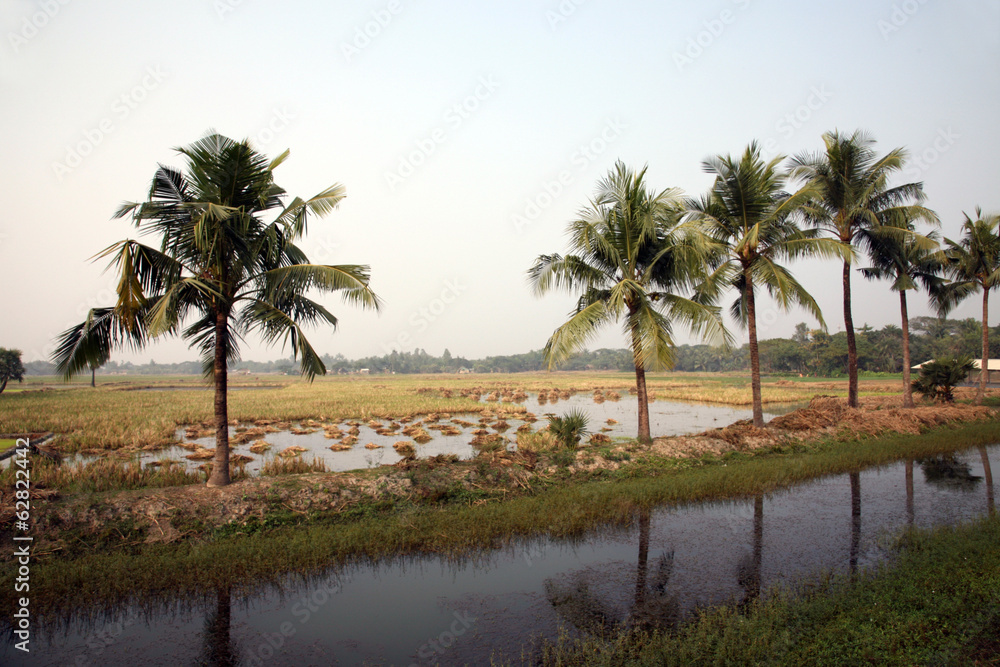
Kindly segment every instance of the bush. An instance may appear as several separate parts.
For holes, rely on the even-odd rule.
[[[954,403],[953,391],[955,386],[966,379],[970,371],[974,368],[973,361],[967,355],[958,357],[942,357],[926,363],[920,369],[919,377],[912,381],[911,385],[913,390],[934,400],[944,403]]]
[[[574,409],[562,416],[555,416],[549,417],[548,429],[566,449],[575,449],[582,438],[587,433],[588,419],[587,415],[578,409]]]

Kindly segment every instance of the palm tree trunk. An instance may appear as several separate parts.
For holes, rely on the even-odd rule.
[[[979,385],[975,400],[975,405],[982,405],[984,399],[989,371],[988,367],[989,353],[988,330],[988,288],[984,286],[983,291],[982,320],[982,355],[980,372]]]
[[[639,442],[646,444],[651,442],[649,418],[648,399],[645,376],[645,369],[636,361],[635,369],[637,390],[638,412],[638,438]]]
[[[848,393],[848,407],[858,408],[858,364],[857,351],[851,306],[850,262],[845,261],[843,265],[843,298],[845,330],[847,336],[848,354],[848,378],[849,382]]]
[[[911,364],[907,301],[905,290],[900,290],[901,321],[902,333],[903,355],[903,408],[914,408],[910,375]]]
[[[211,474],[207,483],[208,487],[226,486],[230,483],[229,460],[229,447],[227,389],[227,379],[228,315],[225,311],[220,309],[216,314],[214,371],[215,389],[214,407],[216,432],[216,447]]]
[[[91,375],[92,373],[91,382],[91,387],[94,388],[96,387],[96,369],[93,367],[91,367]]]
[[[762,406],[761,382],[759,352],[757,337],[756,323],[755,300],[749,267],[744,267],[745,283],[745,298],[747,310],[750,357],[751,361],[751,380],[753,411],[753,425],[758,428],[763,428],[764,424]]]
[[[638,441],[645,444],[651,443],[648,402],[648,396],[645,375],[645,370],[642,364],[639,353],[639,342],[637,333],[633,330],[632,337],[633,363],[635,367],[638,409]]]
[[[0,384],[0,394],[2,394],[6,387],[8,383],[8,378],[5,377]]]

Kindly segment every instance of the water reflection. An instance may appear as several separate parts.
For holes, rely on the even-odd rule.
[[[638,557],[635,572],[635,587],[630,609],[622,610],[612,600],[604,599],[599,586],[592,586],[592,578],[602,578],[613,573],[595,572],[586,569],[564,576],[546,579],[544,583],[546,599],[560,618],[581,632],[602,638],[625,627],[637,627],[645,629],[672,629],[678,627],[681,617],[680,603],[668,588],[673,571],[674,551],[663,551],[655,558],[651,568],[649,560],[651,512],[647,509],[638,513]]]
[[[421,664],[423,647],[436,647],[430,664],[483,664],[497,649],[517,658],[525,638],[535,634],[554,640],[563,626],[574,634],[602,634],[615,627],[674,628],[697,609],[726,602],[745,609],[778,584],[792,584],[821,570],[852,575],[873,566],[892,553],[893,536],[910,524],[923,527],[966,520],[995,509],[991,464],[1000,454],[996,445],[959,454],[952,459],[915,461],[816,480],[783,492],[731,502],[657,508],[637,514],[631,528],[601,530],[571,542],[541,536],[460,561],[425,556],[348,565],[317,572],[308,581],[290,574],[248,596],[224,588],[213,590],[207,604],[191,607],[165,596],[161,611],[137,614],[129,606],[112,611],[116,618],[133,619],[104,638],[97,651],[94,627],[85,618],[50,632],[41,621],[28,659],[13,648],[8,624],[6,645],[0,645],[0,665],[76,664],[82,654],[93,664],[124,664],[141,655],[158,664],[251,665],[266,652],[268,664]],[[337,578],[336,594],[316,597],[317,581]],[[308,619],[301,613],[305,599],[310,600]],[[294,631],[274,640],[285,625]],[[924,474],[913,475],[917,464]]]
[[[905,477],[906,501],[907,525],[912,526],[914,522],[915,514],[914,503],[913,460],[905,460]]]
[[[987,511],[991,516],[995,513],[994,491],[990,460],[987,448],[982,445],[977,447],[980,454],[986,486],[987,500]]]
[[[234,667],[239,664],[239,650],[231,638],[231,589],[228,585],[216,589],[216,602],[214,610],[206,616],[204,632],[203,649],[204,657],[199,664],[214,667]]]
[[[926,480],[929,483],[964,491],[970,492],[974,491],[977,485],[983,481],[983,477],[972,475],[970,464],[959,459],[952,455],[920,459],[920,464]]]
[[[849,473],[851,492],[851,538],[849,558],[849,571],[853,579],[857,572],[858,558],[860,549],[861,537],[861,489],[860,472]]]
[[[753,538],[753,546],[751,555],[742,560],[739,569],[738,582],[745,592],[740,603],[740,608],[746,608],[759,598],[761,590],[761,572],[763,549],[763,529],[764,495],[757,495],[754,499]]]

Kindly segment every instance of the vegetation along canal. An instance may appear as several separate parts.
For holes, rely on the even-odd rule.
[[[427,555],[350,564],[305,576],[289,575],[256,586],[249,595],[224,585],[196,601],[169,598],[151,606],[126,606],[50,621],[37,638],[37,656],[23,656],[8,642],[0,652],[0,662],[7,665],[123,664],[139,654],[150,664],[484,664],[497,655],[520,661],[528,638],[555,640],[561,630],[580,637],[624,626],[675,627],[697,608],[724,603],[743,605],[781,585],[813,581],[824,572],[851,575],[893,557],[896,538],[908,526],[926,527],[962,522],[995,510],[993,470],[1000,469],[1000,446],[993,445],[932,458],[824,477],[769,495],[741,500],[656,508],[639,514],[631,527],[594,531],[571,541],[540,537],[458,559]]]

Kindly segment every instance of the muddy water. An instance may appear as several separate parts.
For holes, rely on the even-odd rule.
[[[930,526],[960,522],[982,515],[995,505],[992,470],[1000,469],[1000,445],[961,452],[952,459],[900,464],[816,480],[777,494],[742,501],[661,508],[637,518],[633,528],[595,533],[571,544],[542,537],[455,563],[431,556],[334,568],[308,579],[289,577],[247,598],[226,590],[209,591],[200,603],[176,603],[147,614],[129,608],[115,610],[95,622],[75,621],[61,630],[35,634],[30,662],[9,645],[0,649],[0,663],[13,665],[130,664],[140,655],[147,665],[204,664],[280,665],[379,664],[485,664],[496,650],[518,659],[525,637],[556,637],[561,627],[572,634],[592,632],[621,623],[671,626],[697,606],[751,600],[773,585],[799,581],[823,570],[844,573],[867,568],[889,557],[894,538],[906,525]]]
[[[299,455],[306,461],[322,460],[329,471],[343,471],[361,469],[399,462],[401,458],[392,448],[393,442],[410,439],[401,433],[383,437],[362,421],[359,425],[358,441],[350,450],[332,451],[328,448],[335,441],[326,438],[322,429],[306,435],[296,435],[288,431],[267,434],[261,437],[273,447],[262,455],[249,452],[250,443],[233,446],[231,452],[251,457],[245,468],[249,473],[256,474],[264,464],[286,448],[296,446],[307,449]],[[539,418],[532,426],[536,431],[546,425],[546,414],[561,415],[578,408],[588,414],[590,433],[602,432],[611,437],[635,437],[637,430],[637,398],[626,394],[618,401],[594,402],[591,394],[578,394],[565,400],[540,404],[535,394],[519,405]],[[752,410],[718,405],[695,404],[669,401],[654,401],[650,403],[651,431],[656,437],[689,434],[728,425],[738,420],[752,418]],[[469,444],[473,437],[472,432],[478,425],[464,429],[461,435],[445,436],[438,431],[426,429],[433,439],[427,443],[415,445],[419,459],[442,454],[453,454],[464,460],[476,456],[476,450]],[[170,447],[159,451],[143,453],[139,460],[144,464],[165,460],[176,461],[194,470],[203,461],[190,461],[184,458],[192,452],[180,447]],[[184,437],[184,429],[177,431],[177,440],[195,443],[209,449],[215,448],[214,437],[189,440]],[[506,418],[510,428],[504,433],[512,443],[516,440],[516,429],[525,422],[512,418]],[[783,413],[794,406],[766,406],[765,419]],[[480,415],[455,413],[451,417],[477,423]],[[496,403],[483,403],[488,406],[510,408],[512,404]],[[378,449],[366,449],[368,443],[378,445]]]

